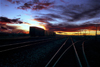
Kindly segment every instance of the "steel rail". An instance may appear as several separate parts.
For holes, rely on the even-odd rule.
[[[1,45],[0,47],[4,47],[14,45],[23,44],[33,42],[37,42],[42,40],[37,40],[35,41],[30,41],[18,43],[9,44],[5,45]],[[48,40],[46,39],[41,39],[44,40]],[[51,39],[53,38],[48,38]]]
[[[66,52],[69,48],[73,46],[73,44],[71,44],[60,56],[56,62],[54,63],[53,67],[55,67],[58,62]],[[78,41],[77,40],[74,44],[78,42],[82,40],[80,40]]]
[[[3,50],[0,51],[1,52],[3,52],[15,49],[24,47],[29,46],[34,44],[29,44],[28,45],[24,45],[16,47],[10,48]],[[37,44],[44,42],[42,41],[46,41],[46,42],[49,40],[50,42],[52,38],[50,38],[48,40],[47,39],[44,39],[36,41],[34,43],[35,44],[39,43]],[[17,43],[16,45],[22,44],[26,44],[26,42],[22,43]],[[0,48],[4,47],[8,47],[7,46],[4,46],[0,47]],[[14,46],[13,43],[12,45],[8,45],[10,46]],[[29,41],[28,43],[30,43]],[[30,42],[32,43],[34,42]]]
[[[79,57],[75,46],[74,44],[75,44],[72,39],[71,37],[71,39],[73,44],[71,45],[73,45],[76,56],[80,67],[82,67],[82,65]]]
[[[90,66],[86,57],[84,49],[84,44],[85,40],[82,44],[82,47],[83,55],[85,59],[87,66],[87,67],[91,67]]]
[[[48,66],[50,63],[58,53],[66,43],[68,41],[69,37],[66,39],[66,40],[57,51],[49,61],[45,66],[45,67],[49,67]]]
[[[19,46],[19,47],[10,48],[10,49],[2,50],[2,51],[0,51],[0,52],[5,52],[5,51],[13,50],[13,49],[18,49],[18,48],[26,47],[27,46],[33,45],[33,44],[28,44],[29,45]],[[37,43],[34,43],[34,44],[37,44]],[[39,42],[38,42],[39,43]]]

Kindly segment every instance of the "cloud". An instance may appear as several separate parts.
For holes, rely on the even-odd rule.
[[[0,29],[7,29],[5,30],[10,29],[16,29],[18,27],[16,26],[12,26],[4,25],[0,25]]]
[[[79,6],[78,4],[68,4],[64,6],[64,5],[56,5],[54,10],[52,9],[51,11],[52,11],[52,15],[51,16],[52,18],[57,18],[66,22],[75,22],[75,21],[79,21],[79,20],[88,20],[89,19],[100,17],[100,4],[96,4],[95,5],[93,4],[93,5],[90,5],[90,4],[80,4]],[[50,15],[48,14],[48,16]],[[55,10],[56,9],[56,10]],[[57,15],[56,14],[57,14]],[[56,16],[55,15],[56,15]],[[56,16],[57,16],[57,17]]]
[[[77,25],[65,25],[61,27],[62,26],[56,25],[48,24],[45,26],[47,30],[53,31],[57,31],[70,32],[77,32],[78,31],[87,29],[88,31],[88,29],[91,30],[96,30],[96,28],[95,24],[89,24]],[[100,24],[98,24],[98,31],[100,27],[99,26]]]
[[[13,4],[19,4],[23,1],[13,0],[6,0],[9,2]]]
[[[69,17],[73,18],[69,21],[81,20],[79,19],[86,17],[87,18],[91,18],[95,17],[98,13],[99,12],[96,12],[100,10],[100,6],[97,7],[93,9],[90,9],[86,11],[84,11],[81,13],[75,13],[77,14],[73,13],[75,14]]]
[[[70,3],[63,0],[59,0],[62,2],[67,4]]]
[[[15,26],[6,26],[8,25],[4,26],[5,25],[1,26],[0,27],[0,32],[13,33],[18,33],[16,34],[21,33],[28,34],[30,32],[23,30],[17,28],[19,27]]]
[[[4,5],[7,6],[9,5]]]
[[[100,5],[96,6],[97,7],[89,5],[85,4],[86,5],[83,4],[79,5],[71,4],[65,7],[68,7],[66,8],[64,8],[64,7],[65,6],[60,6],[57,8],[61,9],[60,7],[62,7],[65,9],[63,9],[62,8],[62,12],[61,10],[59,14],[63,15],[63,16],[67,18],[65,18],[68,22],[72,22],[80,20],[85,20],[97,17],[98,14],[100,14]]]
[[[12,2],[12,0],[8,0],[6,1]]]
[[[19,20],[21,18],[14,19],[10,19],[6,17],[0,17],[0,32],[15,33],[29,33],[24,30],[19,29],[18,30],[19,26],[12,26],[6,24],[25,24],[29,25],[29,23],[25,22],[23,22]]]
[[[10,19],[6,17],[0,17],[0,24],[4,24],[8,23],[12,24],[16,23],[14,24],[20,24],[24,22],[18,20],[21,18],[14,19]]]
[[[62,15],[54,14],[48,14],[46,15],[52,18],[56,18],[61,19],[64,18],[60,16]]]
[[[17,7],[17,9],[28,10],[26,9],[37,10],[47,9],[51,7],[52,7],[53,2],[41,2],[38,0],[32,0],[34,1],[29,1],[24,3],[24,5]]]
[[[48,23],[49,25],[49,21],[54,21],[54,19],[49,17],[41,17],[43,18],[39,17],[41,18],[38,17],[36,18],[33,19],[33,20],[44,23]]]
[[[51,12],[47,14],[41,14],[41,18],[40,16],[35,18],[35,20],[40,22],[42,23],[40,24],[45,23],[44,27],[45,26],[47,30],[54,31],[60,31],[71,32],[78,31],[82,29],[88,29],[95,30],[96,28],[94,23],[100,23],[96,18],[100,17],[100,5],[98,4],[96,4],[97,2],[95,4],[91,5],[93,4],[79,4],[81,5],[75,4],[70,4],[63,6],[65,5],[57,5],[56,4],[55,9],[53,9],[49,10],[53,12],[51,14]],[[56,24],[52,24],[51,22],[52,21]],[[57,22],[61,22],[59,23],[55,23],[55,21]],[[80,24],[76,24],[77,22],[79,23],[80,21]],[[46,19],[46,18],[50,18],[51,19]],[[81,22],[84,21],[84,23]],[[58,19],[60,20],[57,20]]]
[[[22,10],[30,9],[32,5],[33,4],[24,3],[24,5],[16,8],[20,9],[24,9]]]
[[[31,24],[27,22],[23,22],[23,24],[31,25]]]
[[[30,32],[23,30],[19,29],[18,30],[19,26],[14,26],[4,25],[0,25],[0,32],[13,33],[21,33],[28,34]]]
[[[100,17],[100,5],[99,5],[95,7],[94,7],[90,5],[83,4],[79,5],[73,4],[71,4],[64,7],[63,5],[56,6],[55,8],[58,10],[53,11],[52,15],[51,13],[49,14],[45,14],[48,16],[46,17],[56,18],[60,20],[62,20],[66,22],[72,22],[81,21],[82,19],[82,21],[86,20]],[[56,7],[57,7],[58,8],[56,8]],[[62,10],[62,8],[63,8],[63,9]],[[60,11],[59,12],[59,10],[60,10]]]
[[[40,18],[36,18],[35,20],[40,22],[42,26],[43,24],[47,30],[54,31],[59,31],[70,32],[74,32],[86,29],[89,30],[87,29],[93,30],[97,29],[96,28],[94,23],[98,24],[99,25],[100,25],[100,24],[97,23],[100,23],[98,19],[98,21],[96,20],[91,22],[91,21],[86,22],[80,25],[72,24],[69,23],[71,22],[65,22],[57,24],[53,24],[49,22],[51,21],[49,19],[45,19],[42,17]],[[99,26],[98,27],[99,30]],[[45,23],[45,24],[44,25],[44,23]]]
[[[43,23],[46,28],[47,29],[53,31],[62,31],[71,32],[78,31],[82,29],[88,29],[95,30],[95,26],[94,23],[100,23],[94,19],[100,17],[100,1],[98,0],[94,1],[96,0],[91,0],[85,1],[89,3],[85,4],[87,3],[81,4],[80,5],[76,3],[77,4],[72,4],[58,5],[52,2],[41,2],[38,0],[30,0],[27,2],[23,2],[25,3],[21,6],[17,7],[19,9],[25,10],[29,9],[34,10],[39,10],[51,8],[54,4],[55,5],[54,8],[56,9],[51,9],[47,10],[50,11],[46,14],[42,14],[38,16],[36,16],[33,20],[40,22],[41,22],[42,25]],[[10,19],[10,20],[8,18],[4,21],[9,21],[11,22],[10,23],[14,21],[18,21],[19,19],[14,20]],[[14,2],[11,0],[9,0],[9,2]],[[65,1],[63,0],[59,0],[63,2]],[[76,24],[78,21],[78,23],[80,22],[80,24]],[[80,21],[84,21],[84,23],[83,23]],[[55,24],[50,23],[53,22],[55,23]],[[86,21],[89,20],[89,22]],[[59,22],[57,23],[54,22]],[[29,23],[24,23],[27,24]]]
[[[28,34],[29,32],[24,30],[18,29],[14,29],[13,28],[12,33],[21,33]]]

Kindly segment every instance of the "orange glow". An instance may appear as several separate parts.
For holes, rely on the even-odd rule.
[[[23,33],[28,34],[29,34],[29,31],[27,31]]]
[[[0,24],[6,24],[7,22],[1,22],[0,20]],[[8,22],[8,23],[9,23],[10,22]]]
[[[90,35],[95,36],[96,35],[96,31],[94,30],[87,30],[85,31],[84,29],[83,31],[75,32],[69,32],[59,31],[55,31],[56,34],[61,35],[79,35],[77,36],[84,35]],[[97,34],[98,35],[100,35],[100,31],[98,29]]]
[[[39,23],[37,24],[31,24],[28,26],[35,26],[40,28],[44,28],[42,29],[47,30],[44,24]],[[34,19],[29,19],[32,21],[41,22]]]
[[[46,30],[45,26],[38,24],[39,25],[32,24],[28,26],[35,26],[40,28],[44,28],[42,29]]]
[[[40,28],[44,28],[42,29],[46,30],[45,26],[44,26],[40,24],[31,24],[24,22],[23,23],[25,24],[6,24],[12,26],[17,26],[19,30],[20,29],[25,30],[25,31],[29,31],[29,27],[32,26],[39,27]]]

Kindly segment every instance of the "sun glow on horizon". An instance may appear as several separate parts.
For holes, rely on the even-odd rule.
[[[16,29],[21,29],[27,31],[29,31],[30,26],[33,26],[41,28],[45,30],[46,30],[45,26],[38,24],[28,24],[24,23],[26,24],[8,24],[6,25],[12,26],[16,26],[18,28]]]
[[[82,30],[84,31],[74,32],[68,32],[60,31],[56,31],[55,30],[56,34],[61,35],[80,35],[78,36],[83,35],[90,35],[95,36],[96,35],[96,31],[94,30],[86,30],[88,31]],[[97,34],[98,35],[100,35],[100,31],[98,29]]]

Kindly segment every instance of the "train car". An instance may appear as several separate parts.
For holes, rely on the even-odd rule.
[[[51,31],[49,31],[45,30],[45,36],[55,36],[56,35],[55,32]]]
[[[30,27],[30,31],[29,32],[30,36],[44,36],[45,32],[44,29],[36,27]]]
[[[30,29],[29,33],[31,37],[32,36],[35,36],[33,37],[38,36],[55,36],[56,35],[55,32],[51,31],[45,30],[41,28],[31,26]]]

